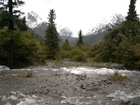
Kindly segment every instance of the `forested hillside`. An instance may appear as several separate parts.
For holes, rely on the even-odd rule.
[[[100,43],[94,46],[91,51],[90,56],[93,57],[96,62],[112,62],[124,64],[126,67],[133,68],[140,68],[140,32],[140,23],[137,12],[136,13],[135,6],[136,0],[131,0],[129,8],[128,14],[126,17],[125,21],[123,21],[118,24],[114,24],[110,25],[109,30],[109,32],[106,36],[105,34],[104,40]]]

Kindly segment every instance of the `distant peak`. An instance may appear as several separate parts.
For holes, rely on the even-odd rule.
[[[40,18],[40,17],[36,12],[32,11],[30,12],[28,12],[27,15],[27,25],[31,28],[35,28],[35,27],[43,22],[42,18]]]
[[[29,12],[28,13],[27,18],[30,19],[31,18],[43,20],[39,17],[39,15],[33,11]]]

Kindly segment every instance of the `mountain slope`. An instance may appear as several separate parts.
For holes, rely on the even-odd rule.
[[[42,23],[38,25],[34,28],[33,29],[36,33],[37,34],[44,39],[45,39],[45,32],[47,28],[47,23],[46,22],[42,22]]]
[[[88,45],[93,45],[98,43],[102,41],[104,36],[109,32],[106,31],[102,31],[97,33],[92,33],[88,35],[83,37],[83,42]]]
[[[47,23],[42,20],[38,15],[38,14],[32,11],[28,13],[27,16],[27,24],[30,29],[31,30],[35,31],[31,33],[34,33],[36,38],[37,38],[42,42],[45,38],[45,32],[47,28]],[[100,42],[104,36],[106,33],[107,35],[107,31],[103,30],[103,24],[99,26],[90,30],[87,34],[87,35],[83,37],[83,42],[88,45],[93,45]],[[78,38],[72,37],[72,33],[69,28],[65,27],[63,28],[61,28],[59,34],[60,40],[61,38],[61,43],[62,43],[67,39],[68,39],[71,45],[75,45],[77,42]]]

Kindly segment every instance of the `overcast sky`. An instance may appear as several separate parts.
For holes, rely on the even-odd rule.
[[[130,0],[22,0],[25,1],[26,5],[23,6],[23,10],[27,12],[33,11],[37,13],[41,18],[47,22],[48,21],[47,19],[50,9],[54,9],[56,14],[56,20],[57,28],[64,27],[68,27],[74,34],[78,34],[78,32],[80,29],[84,32],[82,33],[85,34],[89,31],[88,30],[94,27],[100,23],[106,22],[109,19],[115,14],[121,14],[124,16],[128,15],[127,14],[130,2]],[[136,6],[137,14],[140,14],[140,0],[137,0]]]

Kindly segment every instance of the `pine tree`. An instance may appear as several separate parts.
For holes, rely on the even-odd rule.
[[[62,43],[62,48],[66,51],[70,51],[72,48],[70,44],[68,39],[67,38],[63,44]]]
[[[3,24],[3,27],[8,27],[9,30],[14,30],[16,25],[18,25],[19,21],[23,20],[18,18],[23,14],[20,10],[14,9],[17,8],[25,3],[21,0],[13,0],[15,1],[11,0],[1,0],[0,3],[0,17],[1,15],[0,19],[1,21],[0,22],[4,23]]]
[[[78,35],[79,37],[77,44],[83,44],[83,40],[82,31],[80,30]]]
[[[58,33],[56,29],[55,22],[54,21],[56,18],[55,10],[53,9],[51,10],[50,11],[50,12],[48,16],[49,21],[48,22],[48,26],[46,32],[46,37],[45,35],[46,40],[47,52],[47,58],[50,59],[55,59],[56,56],[59,50],[59,40]]]
[[[23,19],[19,19],[17,22],[17,27],[18,27],[20,31],[27,31],[28,28],[26,24],[26,18],[24,16]]]
[[[15,26],[14,22],[18,20],[20,15],[22,14],[22,12],[18,10],[14,10],[14,8],[18,8],[17,7],[22,5],[23,4],[25,3],[21,0],[13,0],[15,1],[11,0],[1,0],[0,3],[0,14],[4,14],[6,16],[1,17],[1,21],[2,19],[3,23],[7,23],[2,25],[4,26],[0,26],[3,27],[7,26],[9,31],[10,31],[12,35],[12,31],[15,30],[14,24]],[[14,41],[12,36],[11,34],[11,38],[9,42],[9,51],[8,62],[8,66],[11,68],[13,68],[14,62]]]
[[[138,19],[138,17],[136,16],[138,16],[136,12],[135,7],[136,0],[131,0],[130,3],[129,7],[128,16],[127,15],[126,20],[131,21],[137,21]]]

